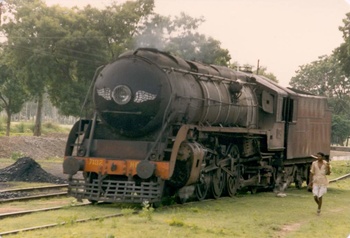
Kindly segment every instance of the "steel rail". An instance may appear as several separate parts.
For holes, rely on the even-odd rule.
[[[350,177],[350,173],[346,174],[337,178],[330,180],[329,183],[337,182],[337,181],[345,179]]]
[[[68,184],[61,184],[57,185],[53,185],[41,186],[35,187],[19,188],[3,190],[0,190],[0,193],[13,192],[31,191],[38,190],[55,189],[58,188],[68,188]]]
[[[36,199],[45,198],[56,197],[63,196],[67,196],[68,192],[66,191],[62,192],[46,194],[35,195],[29,196],[19,197],[4,199],[0,199],[0,203],[12,202],[17,201],[23,201]]]
[[[34,213],[48,211],[54,210],[58,210],[63,208],[66,206],[56,206],[58,207],[45,208],[30,210],[15,212],[4,213],[0,214],[0,219],[11,217],[24,215]]]
[[[49,228],[55,227],[67,224],[67,222],[64,222],[60,223],[55,223],[39,226],[32,227],[14,230],[2,232],[0,232],[0,236],[11,235],[16,234],[22,232],[31,231]],[[80,223],[92,221],[109,218],[116,217],[121,217],[125,215],[122,213],[117,213],[115,214],[107,215],[103,216],[90,218],[80,219],[75,220],[74,223]],[[133,214],[135,214],[139,213],[139,211],[134,211]]]
[[[0,237],[7,235],[11,235],[23,232],[38,230],[42,229],[51,228],[63,225],[68,224],[68,222],[63,222],[59,223],[55,223],[39,226],[37,226],[25,228],[13,230],[10,231],[0,232]],[[99,220],[104,219],[116,217],[122,217],[126,215],[122,213],[117,213],[115,214],[108,215],[97,217],[88,218],[82,219],[78,219],[73,222],[75,223],[80,223]],[[176,204],[165,206],[159,207],[158,209],[160,210],[186,206],[197,202],[187,202],[189,203],[180,204]],[[223,198],[219,198],[217,199],[207,199],[200,202],[208,202],[222,199]],[[136,210],[131,214],[138,214],[142,211],[140,210]],[[83,205],[90,205],[90,203],[86,204]]]
[[[28,210],[12,212],[4,213],[0,214],[0,220],[4,218],[19,216],[24,215],[35,213],[50,211],[57,210],[69,207],[71,205],[67,205],[65,206],[57,206],[48,208],[44,208]],[[80,204],[72,206],[70,207],[77,207],[91,205],[91,203],[83,203],[85,204]]]
[[[25,228],[13,230],[2,232],[0,232],[0,237],[8,235],[18,234],[16,233],[31,231],[49,228],[51,228],[63,225],[68,224],[68,222],[62,222],[60,223],[55,223],[39,226],[37,226]],[[122,213],[118,213],[109,215],[102,216],[75,220],[73,223],[80,223],[92,221],[96,221],[97,220],[110,218],[117,217],[122,217],[126,215]],[[194,202],[188,202],[190,203],[180,204],[176,204],[168,206],[164,206],[157,209],[167,209],[177,207],[181,207],[185,205],[189,205],[193,203]],[[141,210],[137,210],[133,212],[131,213],[133,214],[139,214]],[[209,199],[207,200],[201,202],[204,202],[212,201],[215,199]],[[91,204],[87,204],[85,205],[89,205]]]

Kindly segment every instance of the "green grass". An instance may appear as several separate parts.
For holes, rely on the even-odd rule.
[[[11,122],[10,135],[31,135],[33,134],[34,126],[34,122]],[[52,133],[69,133],[71,126],[60,125],[56,123],[50,122],[44,122],[41,129],[42,131],[43,136],[44,135]],[[0,135],[5,135],[6,133],[6,123],[3,122],[3,120],[0,120]]]
[[[116,209],[111,209],[111,207],[107,207],[102,205],[95,206],[81,207],[74,206],[75,202],[71,202],[75,199],[69,198],[60,198],[61,201],[55,200],[49,200],[43,199],[29,202],[31,205],[31,209],[38,208],[44,204],[48,207],[53,206],[57,206],[57,203],[61,203],[66,208],[54,211],[49,211],[42,213],[35,213],[26,215],[15,218],[5,218],[1,220],[0,232],[28,227],[36,226],[39,224],[49,224],[60,223],[72,224],[78,219],[86,218],[86,213],[93,217],[98,217],[104,215],[116,214]],[[24,205],[18,202],[13,202],[15,203],[9,204],[13,207],[17,205],[17,207],[22,209]],[[50,203],[54,203],[54,205],[50,205]],[[21,234],[20,237],[24,237]],[[49,235],[48,237],[53,237]]]
[[[50,122],[44,122],[42,126],[42,133],[44,134],[55,133],[59,132],[60,133],[69,133],[71,127],[62,126],[58,124]]]
[[[344,160],[342,161],[331,161],[330,163],[332,167],[332,172],[330,176],[329,175],[329,179],[333,179],[342,175],[350,173],[350,160],[346,161]]]
[[[350,192],[335,188],[331,188],[325,199],[324,208],[320,217],[316,215],[316,206],[313,202],[311,194],[305,191],[291,188],[286,198],[279,198],[270,193],[261,193],[253,195],[248,194],[240,195],[235,198],[223,198],[218,200],[186,205],[180,208],[166,209],[159,209],[153,212],[151,220],[143,216],[135,215],[124,217],[107,219],[91,222],[78,224],[73,222],[75,218],[85,217],[84,214],[90,214],[91,217],[116,211],[114,206],[94,209],[86,208],[76,209],[68,208],[54,215],[47,214],[50,219],[45,219],[46,223],[53,222],[65,222],[69,224],[57,228],[20,234],[12,237],[141,237],[145,238],[162,237],[215,237],[293,237],[313,237],[316,233],[316,237],[346,237],[350,233],[348,223],[350,216],[350,210],[348,204],[348,199]],[[30,226],[32,220],[37,220],[41,217],[32,215],[18,224]],[[13,222],[8,223],[4,218],[3,224],[10,227]]]
[[[291,187],[287,191],[287,197],[276,197],[273,192],[258,193],[253,195],[249,193],[240,194],[233,198],[225,198],[188,204],[179,207],[149,210],[140,215],[130,215],[133,208],[123,207],[111,204],[107,204],[102,207],[97,206],[80,208],[73,208],[69,207],[63,211],[46,213],[40,215],[24,216],[17,219],[28,219],[24,221],[11,220],[3,219],[0,225],[8,230],[18,224],[24,224],[28,227],[36,221],[36,224],[46,224],[63,221],[69,224],[55,228],[18,234],[10,237],[123,237],[127,238],[132,237],[153,238],[164,237],[177,238],[181,237],[198,238],[240,237],[259,238],[270,237],[274,238],[281,237],[291,238],[312,237],[336,237],[347,237],[350,233],[350,208],[349,204],[350,192],[350,178],[330,184],[328,192],[324,197],[324,202],[321,216],[316,215],[316,206],[311,193],[306,191],[305,185],[301,190]],[[87,216],[94,217],[113,213],[121,210],[127,217],[113,218],[78,224],[73,222],[74,219]],[[348,171],[349,167],[345,161],[333,161],[332,165],[334,171],[332,176],[341,176],[343,171]]]

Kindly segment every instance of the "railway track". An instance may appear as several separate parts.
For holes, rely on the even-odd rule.
[[[67,206],[54,206],[56,207],[52,207],[36,209],[20,211],[13,212],[3,213],[0,214],[0,220],[5,218],[21,216],[21,215],[25,215],[34,213],[50,211],[58,210],[60,209],[67,208]],[[91,205],[91,203],[82,203],[84,204],[74,205],[74,207],[75,207]]]
[[[0,203],[12,202],[17,201],[21,201],[37,199],[54,197],[63,196],[67,196],[67,191],[68,185],[66,184],[63,184],[59,185],[54,185],[35,187],[22,188],[18,189],[14,189],[0,190]]]
[[[337,178],[333,179],[329,181],[331,183],[339,181],[345,179],[350,178],[350,173],[346,174]]]
[[[9,235],[13,235],[18,233],[38,230],[43,229],[51,228],[64,225],[68,223],[67,222],[61,222],[59,223],[53,223],[49,224],[30,227],[19,229],[0,232],[0,237],[3,237]],[[122,217],[126,215],[126,214],[122,212],[118,212],[114,214],[113,214],[88,218],[76,219],[73,223],[81,223],[99,220],[109,218],[118,217]],[[0,220],[5,217],[9,217],[19,215],[23,215],[35,212],[39,212],[53,210],[57,210],[64,207],[65,206],[61,207],[56,207],[44,209],[39,209],[30,211],[22,212],[17,212],[6,214],[4,214],[0,215]],[[176,207],[180,207],[192,204],[194,202],[187,202],[189,203],[181,204],[175,204],[167,206],[164,206],[157,209],[167,209]],[[142,211],[141,207],[140,209],[136,209],[131,213],[134,214],[138,214]],[[78,206],[84,206],[93,205],[90,203],[85,203],[87,204],[77,205]],[[214,200],[212,199],[208,199],[203,201],[201,202],[208,202]],[[71,220],[69,223],[72,223]]]
[[[68,184],[59,184],[57,185],[51,185],[35,187],[20,188],[12,189],[0,190],[0,193],[5,192],[10,192],[27,191],[40,190],[51,189],[64,188],[68,188]]]
[[[13,230],[2,232],[0,232],[0,237],[2,237],[8,235],[13,235],[18,233],[23,232],[38,230],[42,229],[51,228],[67,224],[67,222],[62,222],[58,223],[54,223],[43,225],[36,226]],[[31,213],[49,211],[53,210],[57,210],[66,207],[64,206],[60,206],[56,207],[48,208],[32,210],[28,211],[16,212],[5,214],[0,214],[0,219],[4,218],[5,217],[9,217],[28,214]],[[76,223],[80,223],[99,220],[108,218],[119,217],[125,216],[125,214],[121,212],[118,212],[118,213],[107,215],[88,218],[77,219],[73,222]],[[74,206],[86,206],[93,205],[90,203],[84,203],[86,204],[76,205]],[[138,214],[141,210],[142,209],[138,210],[136,210],[131,214]]]
[[[51,185],[47,186],[33,187],[13,189],[0,190],[0,197],[7,197],[0,199],[0,204],[16,201],[23,201],[37,199],[65,196],[67,195],[68,184],[62,184],[60,185]],[[67,204],[62,206],[58,206],[27,210],[18,211],[12,212],[0,213],[0,220],[6,218],[16,217],[30,214],[51,211],[67,208]],[[40,226],[26,228],[9,231],[4,232],[0,232],[0,237],[7,235],[15,234],[21,232],[47,228],[56,226],[64,224],[64,223],[58,223]],[[91,205],[91,203],[82,203],[84,204],[74,205],[74,207],[77,207]],[[83,222],[78,220],[75,222]]]
[[[13,235],[18,233],[23,232],[38,230],[42,229],[51,228],[67,224],[67,222],[63,222],[59,223],[55,223],[37,226],[33,227],[29,227],[20,229],[13,230],[2,232],[0,232],[0,237],[2,237],[8,235]],[[126,214],[122,212],[118,212],[118,213],[107,215],[88,218],[78,219],[75,220],[74,223],[82,223],[86,222],[99,220],[109,218],[118,217],[122,217],[126,215]],[[195,202],[187,202],[189,203],[181,204],[176,204],[165,206],[157,209],[167,209],[176,207],[180,207],[192,204]],[[142,211],[141,207],[140,209],[135,210],[131,213],[134,214],[138,214]],[[207,199],[200,202],[208,202],[214,200],[212,199]],[[91,203],[79,205],[77,206],[84,206],[91,205]],[[60,207],[59,207],[55,208],[51,210],[60,209]],[[38,211],[34,210],[32,211],[36,212],[40,212],[38,208]],[[10,214],[10,216],[13,216],[14,212],[13,214]],[[0,219],[2,218],[0,215]]]
[[[13,212],[5,213],[0,214],[0,220],[4,218],[20,216],[20,215],[24,215],[39,212],[49,211],[61,209],[65,206],[56,206],[58,207],[45,208],[29,210]]]
[[[31,231],[49,228],[60,226],[66,224],[66,222],[62,222],[60,223],[55,223],[39,226],[32,227],[14,230],[4,232],[0,232],[0,237],[7,235],[11,235],[16,234],[22,232]],[[82,219],[78,219],[73,222],[76,223],[81,223],[85,222],[92,221],[109,218],[116,217],[120,217],[125,215],[122,213],[117,213],[115,214],[107,215],[103,216],[88,218]],[[134,214],[136,214],[140,211],[135,211]]]
[[[43,229],[56,227],[59,226],[67,224],[65,223],[67,222],[63,222],[59,223],[55,223],[37,226],[13,230],[2,232],[0,232],[0,237],[4,237],[2,236],[17,234],[17,233],[31,231]],[[38,212],[42,212],[56,210],[60,209],[67,206],[59,206],[57,207],[45,208],[32,210],[0,214],[0,220],[6,217],[10,217],[28,214]],[[125,215],[121,212],[119,212],[114,214],[108,215],[89,218],[78,219],[73,222],[76,223],[80,223],[99,220],[109,218],[117,217],[121,217]],[[331,180],[330,179],[330,183],[336,182],[345,179],[350,178],[350,173]],[[183,206],[183,204],[181,205],[177,204],[175,205],[167,206],[160,208],[162,209],[166,209],[175,206]],[[5,191],[24,191],[21,189],[15,189],[11,190],[6,190],[0,191],[0,193],[4,192]],[[136,210],[132,213],[134,214],[138,214],[142,210]],[[39,188],[28,188],[25,190],[34,190],[38,189]],[[86,203],[88,204],[76,205],[79,206],[83,206],[90,205],[90,203]],[[60,187],[63,188],[68,185],[60,185],[56,187]],[[56,186],[49,186],[47,187],[52,189],[52,188]],[[192,203],[191,201],[190,203],[186,203],[187,205]],[[46,189],[43,187],[39,189]],[[204,200],[207,201],[209,200]]]

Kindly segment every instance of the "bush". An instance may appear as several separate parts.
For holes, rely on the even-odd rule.
[[[17,123],[13,123],[11,124],[10,133],[13,134],[31,134],[33,131],[33,124],[29,122],[19,122]]]
[[[11,123],[10,134],[13,135],[19,134],[22,135],[32,135],[32,134],[34,130],[34,122],[13,122]],[[57,133],[69,133],[70,129],[70,127],[63,127],[58,124],[51,122],[46,122],[42,124],[42,134]],[[3,121],[7,119],[2,117],[0,119],[0,135],[5,135],[6,133],[6,120],[5,122]]]
[[[16,161],[20,158],[24,157],[24,154],[21,152],[16,152],[16,151],[11,154],[11,159]]]
[[[45,122],[44,124],[43,122],[42,128],[42,132],[43,134],[52,133],[63,133],[67,132],[67,134],[70,130],[67,128],[62,127],[58,124],[51,122]]]
[[[24,133],[25,131],[25,125],[22,121],[22,123],[20,123],[16,125],[15,124],[15,129],[17,133]]]

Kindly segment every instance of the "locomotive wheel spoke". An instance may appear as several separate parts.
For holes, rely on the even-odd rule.
[[[297,167],[296,168],[296,173],[294,181],[296,188],[300,189],[302,188],[303,180],[300,174],[301,174],[301,169]]]
[[[226,173],[220,168],[219,168],[213,172],[212,176],[211,191],[213,198],[217,199],[218,198],[220,197],[224,189],[225,185],[225,178]]]
[[[196,184],[195,191],[195,193],[197,200],[201,201],[205,199],[207,197],[210,185],[210,180],[211,180],[209,175],[206,175],[202,181],[200,183]]]
[[[226,187],[227,193],[230,197],[236,196],[237,190],[239,186],[239,181],[237,175],[237,173],[236,173],[232,176],[228,174],[227,175]],[[239,150],[237,146],[236,145],[232,145],[229,153],[233,159],[239,159],[240,155],[239,154]]]
[[[231,197],[234,197],[236,195],[238,187],[238,180],[237,176],[232,176],[228,175],[227,178],[227,184],[226,186],[228,195]]]
[[[294,182],[296,187],[296,188],[301,189],[302,187],[303,181],[301,177],[299,175],[295,180]]]
[[[250,189],[251,194],[256,194],[257,192],[257,187],[255,186],[254,186],[250,187],[249,191]]]
[[[295,180],[295,185],[297,189],[301,189],[302,188],[302,184],[303,182],[298,180],[296,182]]]

